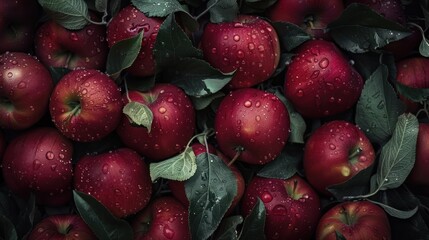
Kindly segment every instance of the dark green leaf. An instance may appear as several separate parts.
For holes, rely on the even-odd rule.
[[[328,187],[328,191],[332,193],[335,198],[339,201],[343,201],[348,199],[352,199],[356,196],[359,196],[368,193],[370,189],[370,180],[373,173],[374,168],[374,164],[369,167],[361,171],[346,182],[335,185]]]
[[[11,240],[17,240],[18,238],[17,233],[13,224],[6,216],[2,215],[0,215],[0,239]]]
[[[71,71],[70,69],[66,68],[59,67],[55,67],[49,66],[49,68],[48,68],[50,72],[52,79],[54,83],[55,84],[59,82],[62,77]]]
[[[424,0],[422,1],[420,1],[420,5],[422,12],[424,16],[425,24],[425,26],[426,30],[429,26],[429,2]]]
[[[396,188],[400,186],[406,179],[414,165],[415,159],[416,145],[419,128],[419,123],[415,115],[409,114],[404,114],[399,117],[391,139],[382,147],[377,172],[372,178],[371,183],[371,192],[375,193],[381,190]]]
[[[215,99],[218,99],[223,97],[226,95],[222,92],[217,92],[214,94],[209,95],[202,97],[193,97],[191,98],[193,102],[194,107],[196,110],[200,110],[204,109],[210,105]]]
[[[278,1],[276,0],[244,0],[246,1],[242,1],[242,3],[240,7],[240,13],[262,13],[264,12],[275,3]]]
[[[237,226],[243,222],[243,217],[239,215],[234,215],[236,216],[231,216],[224,219],[221,223],[219,227],[216,232],[218,234],[216,234],[214,239],[217,240],[236,240],[238,239]]]
[[[418,198],[410,191],[402,185],[399,187],[394,189],[390,189],[383,191],[378,192],[378,194],[372,197],[368,200],[380,206],[391,216],[396,218],[405,219],[411,218],[418,210],[418,207],[420,203]]]
[[[209,9],[210,16],[210,20],[212,23],[229,22],[233,21],[237,16],[239,10],[238,5],[236,0],[209,0],[207,4],[207,8]]]
[[[110,0],[109,3],[109,12],[110,16],[116,16],[116,15],[121,9],[121,0]]]
[[[110,50],[107,58],[106,69],[106,73],[114,78],[116,78],[120,75],[121,71],[131,66],[137,57],[140,51],[144,32],[142,30],[138,35],[118,42],[112,46]]]
[[[385,52],[377,53],[379,52],[368,52],[364,53],[356,53],[358,54],[348,53],[347,55],[351,60],[355,69],[359,72],[363,79],[368,79],[380,66],[381,63],[387,66],[389,70],[389,78],[392,82],[396,80],[396,64],[395,59],[393,55]]]
[[[103,12],[107,11],[108,5],[108,0],[95,0],[95,7],[97,10],[98,11],[103,13]]]
[[[124,81],[128,90],[134,90],[142,92],[144,92],[148,91],[155,85],[156,81],[156,77],[154,76],[142,77],[138,76],[126,75],[126,80]]]
[[[123,108],[123,112],[130,120],[130,122],[136,125],[146,127],[148,131],[148,133],[150,133],[153,120],[153,113],[150,108],[146,105],[139,102],[135,102],[134,101],[127,103]]]
[[[89,19],[90,19],[86,2],[83,0],[38,0],[39,4],[43,7],[45,11],[49,13],[52,18],[58,23],[64,27],[71,30],[76,30],[81,29],[87,24]]]
[[[187,12],[185,8],[182,6],[178,0],[131,0],[132,4],[146,15],[149,17],[166,17],[172,13],[179,12]]]
[[[382,145],[390,138],[395,128],[399,115],[403,113],[405,108],[403,102],[398,98],[394,89],[387,80],[388,76],[388,68],[384,65],[380,65],[370,77],[366,81],[356,107],[356,115],[355,119],[356,123],[366,134],[370,140]]]
[[[264,232],[265,225],[266,213],[265,207],[262,201],[258,198],[258,199],[254,207],[251,212],[245,219],[241,233],[239,239],[242,240],[253,240],[255,239],[262,240],[266,239]]]
[[[268,178],[287,179],[291,177],[296,174],[299,168],[303,155],[303,151],[301,147],[295,147],[292,145],[286,145],[286,146],[281,153],[276,159],[271,162],[264,165],[262,169],[257,173],[258,176]]]
[[[286,49],[288,52],[297,47],[303,43],[311,39],[311,36],[304,30],[300,27],[294,24],[287,22],[274,22],[273,25],[276,30],[278,34],[279,38],[282,48]]]
[[[191,147],[187,147],[183,152],[171,158],[162,161],[150,163],[150,175],[153,182],[157,179],[160,178],[168,179],[180,181],[184,181],[188,179],[194,175],[197,167],[196,162],[196,157]]]
[[[418,210],[418,206],[411,210],[403,210],[397,209],[388,205],[381,203],[373,201],[370,201],[382,207],[389,215],[394,217],[403,219],[407,219],[413,216]]]
[[[166,80],[182,88],[186,93],[188,95],[195,97],[201,97],[216,93],[229,83],[233,76],[233,73],[223,73],[216,69],[211,66],[206,61],[194,58],[184,58],[179,62],[175,65],[170,67],[169,71],[165,71],[160,74],[161,78]]]
[[[197,169],[195,174],[185,182],[186,195],[190,202],[189,211],[189,222],[192,239],[206,239],[210,237],[217,228],[225,214],[227,210],[230,206],[237,191],[236,179],[233,173],[219,157],[213,154],[207,153],[202,153],[197,156]]]
[[[133,231],[131,227],[127,221],[117,218],[110,213],[104,206],[93,197],[87,194],[77,191],[73,191],[73,196],[76,207],[80,215],[99,239],[108,240],[133,240]]]
[[[347,240],[342,233],[341,233],[336,230],[335,232],[336,240]]]
[[[421,55],[425,57],[429,57],[429,43],[427,38],[423,36],[423,38],[419,46],[419,52]]]
[[[396,88],[399,94],[415,102],[421,102],[425,101],[429,99],[429,88],[416,88],[410,87],[398,82],[396,82]]]
[[[409,30],[397,23],[389,20],[380,15],[366,5],[353,3],[346,8],[338,19],[328,25],[329,32],[335,42],[341,47],[351,52],[360,53],[374,50],[382,47],[391,42],[399,40],[411,34]]]
[[[419,240],[429,240],[429,229],[427,224],[422,216],[424,213],[420,210],[414,215],[410,218],[406,219],[402,219],[393,217],[390,217],[390,221],[392,240],[414,239]]]
[[[170,66],[173,66],[177,63],[183,58],[189,57],[202,58],[202,51],[194,47],[191,41],[181,27],[177,24],[175,20],[174,15],[169,15],[162,24],[158,33],[155,44],[154,49],[154,54],[158,71],[162,71],[164,69],[169,69]]]

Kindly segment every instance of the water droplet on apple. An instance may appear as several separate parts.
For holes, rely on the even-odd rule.
[[[329,143],[329,147],[331,150],[335,150],[336,148],[336,146],[335,145],[331,143],[330,145]]]
[[[264,46],[263,45],[259,45],[258,48],[259,51],[262,52],[265,50]]]
[[[211,52],[214,54],[218,53],[217,52],[217,47],[216,49],[215,47],[211,49]]]
[[[166,108],[162,107],[161,107],[157,110],[162,114],[163,114],[168,110]]]
[[[73,41],[78,41],[79,39],[76,33],[72,32],[71,34],[70,32],[70,39]]]
[[[92,36],[94,32],[94,30],[92,29],[87,29],[86,32],[89,36]]]
[[[54,164],[52,165],[51,166],[51,170],[54,171],[55,171],[57,166],[58,165]]]
[[[319,69],[318,71],[317,69],[316,71],[314,71],[310,77],[311,78],[313,79],[318,77],[320,73]]]
[[[12,72],[8,72],[7,75],[7,77],[12,78],[13,77],[13,73]]]
[[[107,174],[109,170],[109,165],[108,164],[104,164],[102,168],[102,172],[105,174]]]
[[[40,168],[41,164],[41,162],[40,161],[36,159],[37,160],[34,160],[33,164],[33,168],[34,170],[38,170]]]
[[[301,89],[300,88],[297,92],[297,96],[299,97],[303,97],[304,95],[304,91]]]
[[[240,36],[238,35],[234,35],[233,38],[234,41],[238,42],[240,40]]]
[[[26,87],[26,83],[22,81],[20,83],[19,81],[18,88],[22,89]]]
[[[175,232],[167,226],[165,226],[163,230],[163,232],[164,236],[168,239],[173,239],[173,238],[175,234]]]
[[[329,60],[326,58],[322,58],[324,59],[321,59],[319,63],[319,67],[323,69],[327,68],[329,65]]]
[[[264,203],[268,203],[272,201],[273,200],[273,196],[268,192],[264,192],[261,197],[261,199]]]
[[[53,152],[52,151],[48,151],[45,156],[46,156],[46,157],[47,160],[51,160],[55,158],[53,157],[55,157]]]
[[[245,56],[244,52],[242,50],[238,50],[237,53],[237,57],[240,58],[244,58]]]
[[[281,205],[276,205],[272,210],[272,214],[274,215],[283,216],[287,215],[287,208],[285,206]]]
[[[261,119],[260,115],[257,115],[255,118],[255,119],[258,123]]]
[[[255,47],[254,43],[249,43],[248,46],[249,51],[250,50],[254,50],[255,48]]]
[[[252,106],[252,102],[248,100],[244,102],[244,106],[248,108]]]
[[[120,189],[115,189],[115,191],[114,189],[115,195],[119,195],[117,196],[122,195],[122,193]]]

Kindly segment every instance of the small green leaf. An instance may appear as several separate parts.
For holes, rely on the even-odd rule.
[[[107,11],[108,5],[108,0],[95,0],[95,7],[98,12],[102,12],[102,13]]]
[[[202,53],[200,49],[195,48],[189,38],[179,25],[175,21],[174,15],[169,15],[164,21],[160,27],[156,40],[154,47],[154,54],[158,71],[162,71],[164,69],[168,69],[173,66],[183,58],[188,57],[202,58]]]
[[[192,239],[206,239],[210,237],[219,225],[226,212],[231,205],[233,199],[237,192],[237,188],[236,179],[233,173],[223,161],[216,155],[209,153],[202,153],[197,156],[197,171],[192,177],[185,182],[186,195],[190,202],[189,211],[189,223]]]
[[[406,179],[414,165],[415,160],[417,136],[419,129],[419,123],[415,115],[409,114],[404,114],[399,117],[392,137],[382,148],[378,165],[377,173],[371,177],[371,192],[375,193],[381,190],[396,188],[400,186]]]
[[[258,198],[256,203],[250,214],[246,217],[243,226],[239,239],[240,240],[253,240],[255,239],[262,240],[266,239],[264,231],[265,226],[266,212],[265,207],[262,201]]]
[[[388,205],[378,202],[374,201],[370,201],[382,207],[389,215],[394,217],[403,219],[407,219],[413,216],[418,210],[418,206],[411,210],[403,210],[397,209]]]
[[[204,109],[210,105],[215,99],[218,99],[223,97],[226,95],[222,92],[216,92],[216,93],[209,95],[201,97],[194,97],[190,98],[192,99],[195,110],[200,110]]]
[[[236,0],[209,0],[207,4],[207,8],[209,9],[210,17],[210,21],[213,23],[230,22],[236,19],[239,9],[238,4]]]
[[[412,101],[417,102],[421,102],[425,101],[429,99],[429,88],[416,88],[410,87],[398,82],[396,82],[396,89],[400,95],[404,96],[405,97]]]
[[[215,236],[214,240],[236,240],[238,239],[237,226],[241,224],[243,221],[243,217],[239,215],[234,215],[236,216],[231,216],[224,219],[217,230]]]
[[[131,0],[132,4],[146,15],[149,17],[165,17],[171,14],[171,13],[180,12],[187,12],[185,8],[182,6],[178,0]]]
[[[131,227],[127,221],[118,218],[112,215],[110,211],[103,206],[103,205],[90,195],[80,192],[73,190],[73,196],[76,207],[80,215],[91,229],[97,237],[98,239],[113,240],[129,240],[133,239],[133,231]]]
[[[38,0],[39,4],[43,7],[45,11],[49,13],[52,18],[58,23],[64,27],[71,30],[75,30],[82,29],[89,21],[90,17],[88,11],[88,6],[84,0]]]
[[[2,215],[0,215],[0,239],[11,240],[17,240],[18,238],[18,236],[15,228],[13,224],[6,216]]]
[[[262,169],[257,173],[258,176],[267,178],[286,179],[291,177],[296,174],[299,168],[300,164],[302,160],[303,154],[302,148],[298,147],[294,147],[293,145],[286,145],[286,146],[278,157],[271,162],[264,165]]]
[[[139,126],[143,126],[147,128],[150,133],[152,124],[153,120],[153,114],[149,107],[148,106],[138,102],[130,101],[132,102],[127,103],[123,108],[123,113],[128,116],[132,123]]]
[[[229,83],[233,77],[233,73],[223,73],[209,65],[210,64],[203,60],[194,58],[184,58],[175,65],[170,67],[169,71],[163,72],[157,76],[182,88],[186,93],[188,95],[195,97],[201,97],[216,93]]]
[[[282,48],[286,49],[289,52],[303,43],[312,38],[307,32],[300,27],[294,24],[287,22],[274,22],[273,25],[277,32],[279,37]]]
[[[425,57],[429,57],[429,43],[427,38],[423,36],[423,38],[419,46],[419,52],[421,55]]]
[[[194,175],[197,167],[196,162],[196,157],[191,147],[187,147],[183,152],[178,155],[168,159],[158,162],[150,163],[150,172],[151,180],[154,182],[156,179],[161,178],[180,181],[184,181],[188,179]]]
[[[402,101],[397,96],[393,88],[388,81],[388,68],[384,65],[380,65],[366,81],[360,97],[357,103],[355,120],[357,125],[363,130],[371,141],[381,144],[384,144],[391,136],[395,128],[399,115],[403,113],[405,109]]]
[[[384,46],[391,42],[399,40],[411,34],[409,30],[397,23],[389,20],[380,15],[366,5],[353,3],[348,6],[338,19],[328,25],[329,32],[335,42],[342,48],[355,53],[361,53],[375,50]]]
[[[131,66],[137,57],[140,51],[144,32],[142,30],[138,35],[118,42],[112,46],[110,50],[107,58],[106,69],[106,73],[114,78],[119,77],[121,71]]]

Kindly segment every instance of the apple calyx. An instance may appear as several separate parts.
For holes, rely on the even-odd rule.
[[[353,164],[357,163],[361,153],[363,152],[362,148],[358,147],[354,147],[356,148],[351,149],[350,153],[349,151],[348,159],[351,164]]]
[[[351,226],[355,224],[357,219],[355,214],[350,214],[343,206],[340,211],[340,213],[339,217],[340,221],[349,226]]]
[[[303,196],[303,194],[301,194],[297,191],[298,185],[298,181],[296,180],[294,180],[292,186],[288,185],[285,185],[285,188],[288,195],[289,196],[294,200],[298,200],[302,198]]]
[[[81,104],[79,100],[72,100],[67,104],[72,110],[67,113],[67,118],[66,116],[65,122],[68,123],[70,122],[72,118],[80,114],[81,110]]]
[[[72,224],[65,224],[58,226],[58,232],[63,235],[65,235],[70,234],[68,233],[72,230],[73,226]]]

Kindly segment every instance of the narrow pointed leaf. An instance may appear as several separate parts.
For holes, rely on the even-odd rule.
[[[239,240],[250,240],[257,239],[262,240],[266,239],[264,231],[265,226],[266,212],[265,207],[262,201],[258,198],[258,199],[255,205],[250,214],[246,217],[244,221],[242,230],[240,235]]]

